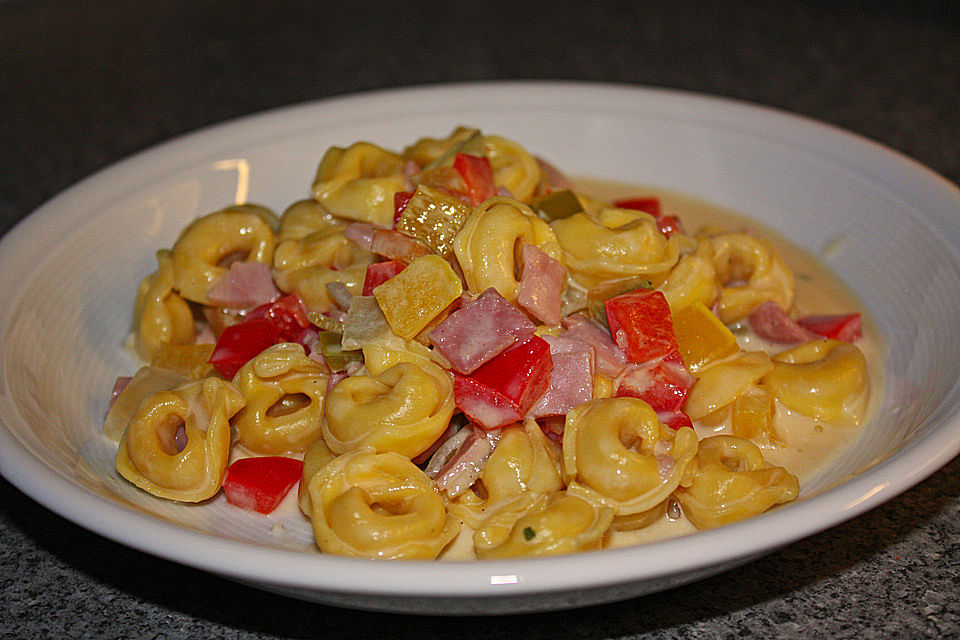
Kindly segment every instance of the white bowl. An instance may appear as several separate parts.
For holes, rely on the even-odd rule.
[[[913,486],[957,454],[960,446],[960,195],[956,187],[909,159],[849,133],[769,109],[713,98],[661,90],[563,83],[496,83],[419,88],[352,96],[286,108],[207,129],[149,150],[79,183],[32,214],[1,239],[0,262],[0,472],[17,487],[60,515],[104,536],[152,554],[295,597],[360,608],[447,614],[546,610],[621,599],[663,589],[714,574],[850,518]],[[154,250],[171,245],[188,220],[241,198],[279,209],[307,195],[317,163],[325,148],[366,139],[394,149],[424,135],[441,135],[462,123],[510,137],[571,173],[667,187],[752,215],[814,253],[841,241],[828,262],[867,307],[888,345],[883,406],[858,443],[805,486],[801,501],[735,525],[643,546],[553,558],[487,562],[378,562],[320,555],[313,548],[308,524],[291,516],[281,522],[234,509],[221,499],[199,508],[156,500],[121,480],[112,468],[115,445],[99,435],[114,377],[133,373],[138,365],[120,346],[128,331],[137,281],[152,269]]]

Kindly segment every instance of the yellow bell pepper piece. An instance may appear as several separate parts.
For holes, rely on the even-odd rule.
[[[736,338],[730,330],[702,302],[694,302],[677,310],[672,314],[675,334],[681,355],[688,368],[695,374],[711,363],[736,353],[739,347]]]
[[[774,407],[774,398],[770,390],[764,387],[755,387],[738,396],[734,403],[732,427],[734,435],[748,439],[756,443],[777,443],[779,440],[773,427]]]
[[[447,261],[436,255],[429,255],[416,258],[401,272],[375,288],[373,293],[393,332],[407,340],[412,339],[449,305],[463,293],[462,283]]]

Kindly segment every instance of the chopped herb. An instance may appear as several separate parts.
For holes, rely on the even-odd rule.
[[[525,527],[523,530],[523,535],[526,540],[532,540],[536,535],[535,531],[530,527]]]

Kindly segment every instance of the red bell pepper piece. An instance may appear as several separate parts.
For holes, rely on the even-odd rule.
[[[209,361],[225,378],[232,379],[238,370],[248,361],[256,356],[265,349],[279,342],[280,331],[275,325],[266,320],[251,320],[225,328],[218,339],[213,353]]]
[[[487,157],[480,157],[462,153],[458,153],[454,160],[453,166],[460,175],[466,187],[466,194],[474,206],[478,205],[496,193],[496,187],[492,167]]]
[[[401,272],[407,265],[403,262],[391,260],[372,264],[367,267],[362,292],[362,296],[371,296],[374,288]]]
[[[800,326],[809,331],[827,338],[849,342],[853,342],[862,337],[862,325],[860,313],[843,315],[819,315],[800,318],[797,322]]]
[[[301,460],[277,456],[238,459],[228,467],[222,486],[228,502],[241,508],[267,514],[271,513],[280,503],[293,486],[301,479],[303,464]]]
[[[678,349],[669,306],[662,292],[654,290],[640,289],[606,300],[604,304],[609,330],[618,347],[623,350],[630,362],[641,363],[664,356]]]
[[[692,421],[687,414],[680,410],[673,412],[658,412],[658,418],[661,423],[675,431],[683,427],[692,427],[693,425]]]
[[[309,348],[312,326],[298,297],[293,293],[267,304],[257,307],[249,312],[242,323],[226,327],[221,334],[209,361],[225,378],[232,379],[241,366],[268,347],[281,342],[297,342]]]
[[[614,202],[614,206],[618,208],[637,210],[645,212],[659,219],[662,215],[659,199],[655,197],[637,197],[633,198],[622,199]]]
[[[296,294],[288,294],[270,303],[259,306],[248,312],[245,318],[245,322],[256,320],[265,320],[275,325],[284,339],[290,341],[304,329],[311,326],[309,319],[300,299]]]
[[[627,365],[631,368],[621,379],[615,395],[636,397],[645,401],[658,413],[673,413],[679,411],[684,403],[695,380],[686,368],[678,351],[674,351],[661,358],[655,359],[639,365]]]
[[[664,215],[661,208],[659,199],[655,197],[637,197],[614,201],[614,207],[643,211],[651,215],[655,218],[659,231],[668,237],[674,233],[683,231],[679,218],[675,216],[670,216]]]
[[[457,406],[474,422],[488,430],[496,429],[521,419],[531,407],[548,390],[553,364],[548,343],[538,336],[532,336],[522,342],[513,345],[480,367],[468,376],[454,374],[454,399]]]
[[[393,228],[396,228],[397,223],[410,200],[415,192],[411,191],[402,191],[394,193],[394,206],[395,208],[393,220]]]

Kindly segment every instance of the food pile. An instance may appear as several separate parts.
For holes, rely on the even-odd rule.
[[[747,232],[685,231],[679,212],[665,212],[655,196],[605,202],[589,197],[553,166],[506,138],[460,127],[443,139],[424,138],[397,153],[366,142],[328,149],[319,164],[310,199],[294,203],[279,217],[259,205],[237,204],[191,221],[171,248],[157,251],[157,270],[144,279],[137,294],[132,344],[146,363],[132,378],[119,378],[103,432],[118,442],[116,469],[129,482],[162,499],[202,503],[221,492],[237,507],[270,514],[293,487],[322,552],[374,558],[436,559],[458,538],[480,559],[563,553],[602,548],[615,531],[639,530],[666,519],[685,518],[701,529],[756,515],[798,496],[798,479],[764,459],[763,449],[782,445],[777,422],[787,414],[827,427],[861,422],[869,389],[858,314],[793,317],[794,276],[767,242]],[[743,348],[745,332],[773,348]]]

